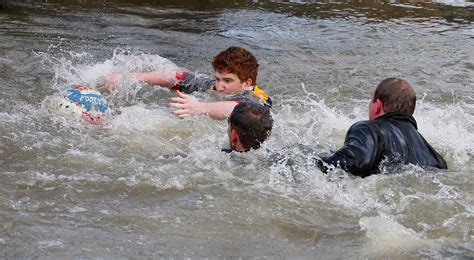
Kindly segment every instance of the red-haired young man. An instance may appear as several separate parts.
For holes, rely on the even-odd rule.
[[[216,55],[213,59],[212,64],[215,71],[214,78],[185,71],[180,70],[166,71],[159,71],[140,73],[131,73],[131,76],[150,84],[157,85],[171,89],[176,91],[177,96],[171,99],[170,106],[177,109],[173,112],[176,116],[182,118],[194,115],[207,115],[215,119],[225,119],[230,115],[236,105],[242,100],[255,102],[271,108],[272,102],[268,95],[256,85],[258,70],[259,65],[254,55],[245,49],[240,47],[231,47]],[[211,91],[225,94],[226,98],[219,101],[211,102],[206,102],[200,101],[191,96],[186,95],[196,91],[202,92]],[[119,75],[113,74],[106,77],[106,87],[108,91],[112,91],[118,83]]]

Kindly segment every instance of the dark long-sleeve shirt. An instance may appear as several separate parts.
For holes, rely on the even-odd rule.
[[[354,175],[364,177],[381,172],[379,168],[382,161],[387,165],[413,164],[425,167],[433,167],[443,169],[447,169],[446,162],[439,153],[434,150],[417,130],[417,124],[415,120],[412,116],[401,113],[388,113],[373,120],[357,122],[348,130],[343,147],[330,156],[321,158],[323,161],[331,165],[338,166]],[[327,168],[319,160],[318,165],[323,171],[327,171]]]

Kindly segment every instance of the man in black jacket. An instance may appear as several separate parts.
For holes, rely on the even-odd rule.
[[[380,172],[380,167],[382,160],[384,168],[404,164],[412,164],[424,167],[433,167],[443,169],[447,169],[446,163],[442,156],[434,150],[417,130],[417,123],[413,117],[416,101],[416,95],[413,89],[406,81],[396,78],[389,78],[382,81],[377,87],[369,106],[369,120],[357,122],[348,130],[343,147],[328,157],[322,157],[322,161],[318,161],[318,166],[326,173],[329,165],[340,167],[354,175],[364,177]]]

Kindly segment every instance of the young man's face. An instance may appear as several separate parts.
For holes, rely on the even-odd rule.
[[[246,81],[242,82],[241,82],[239,78],[236,74],[232,73],[220,72],[216,71],[215,74],[216,84],[215,82],[215,87],[218,92],[225,94],[230,94],[240,92],[251,87],[252,82],[250,79]]]

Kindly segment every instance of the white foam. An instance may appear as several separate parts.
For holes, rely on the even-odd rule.
[[[64,247],[64,243],[62,241],[58,240],[46,240],[44,241],[39,241],[37,245],[39,249],[60,248],[62,248]]]
[[[404,226],[386,216],[378,216],[374,217],[363,217],[359,220],[359,224],[366,234],[368,241],[365,249],[368,254],[382,254],[386,256],[396,256],[406,252],[433,245],[434,241],[426,239],[411,229]]]
[[[461,0],[432,0],[433,2],[438,3],[454,6],[465,6],[465,7],[469,6],[473,6],[474,4],[474,3],[470,2],[471,1]]]
[[[49,66],[51,66],[55,74],[51,87],[58,90],[64,90],[67,84],[82,84],[92,87],[96,87],[104,83],[104,77],[113,73],[116,73],[123,76],[126,86],[129,81],[129,73],[134,72],[152,71],[159,70],[174,70],[178,68],[173,62],[156,54],[148,54],[137,51],[133,53],[129,51],[118,48],[114,51],[112,58],[98,63],[97,58],[86,52],[75,52],[58,49],[53,53],[44,53],[36,54]]]
[[[114,128],[118,128],[123,130],[127,129],[130,131],[141,131],[154,130],[160,127],[160,126],[164,126],[168,123],[172,124],[176,118],[171,117],[169,109],[163,108],[164,109],[157,108],[153,109],[147,107],[144,103],[140,103],[133,106],[120,108],[120,114],[114,116],[114,118],[110,121]]]
[[[74,206],[74,207],[69,209],[70,212],[73,213],[80,213],[87,212],[88,210],[84,208],[78,206]]]
[[[455,103],[442,107],[423,102],[418,102],[416,111],[414,115],[418,123],[419,131],[432,146],[445,157],[449,168],[453,170],[460,169],[468,167],[474,153],[474,115],[469,111],[474,111],[474,107],[463,102]]]

